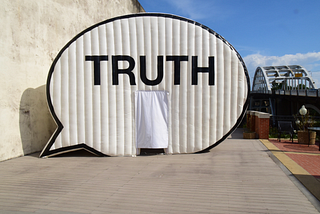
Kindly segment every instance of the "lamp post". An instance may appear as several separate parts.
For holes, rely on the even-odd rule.
[[[299,113],[303,116],[305,116],[307,114],[307,110],[304,105],[300,108]]]
[[[304,118],[307,113],[307,110],[303,104],[302,106],[299,111],[299,112],[302,117],[302,119],[301,117],[303,129],[304,131],[306,127],[307,131],[308,139],[308,148],[310,143],[309,140],[310,142],[309,130],[306,125],[306,123],[307,123],[309,122],[305,119],[307,118]]]
[[[304,132],[307,127],[307,123],[308,123],[306,115],[307,115],[308,111],[303,104],[302,106],[299,110],[299,114],[301,115],[300,121],[297,117],[296,123],[299,127],[301,131],[302,129]]]

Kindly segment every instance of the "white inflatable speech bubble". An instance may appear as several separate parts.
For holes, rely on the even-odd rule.
[[[53,117],[57,124],[57,129],[39,156],[50,156],[73,150],[85,149],[97,155],[118,156],[133,156],[139,153],[139,148],[164,148],[167,154],[202,152],[212,148],[220,143],[238,127],[247,108],[250,85],[247,69],[240,55],[224,38],[212,30],[192,20],[168,14],[140,13],[113,18],[97,24],[83,31],[70,41],[60,52],[52,64],[47,81],[47,101]]]

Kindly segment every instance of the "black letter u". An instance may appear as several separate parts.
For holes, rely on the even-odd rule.
[[[140,56],[140,77],[143,83],[144,83],[147,85],[153,85],[151,86],[157,85],[162,82],[163,76],[163,56],[158,56],[157,59],[157,78],[154,80],[149,80],[146,75],[146,56]]]

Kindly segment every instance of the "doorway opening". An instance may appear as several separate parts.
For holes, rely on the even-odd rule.
[[[164,153],[166,148],[168,148],[168,92],[164,91],[137,91],[135,94],[135,106],[136,138],[136,143],[137,153],[143,154],[141,152],[154,154],[160,153]]]

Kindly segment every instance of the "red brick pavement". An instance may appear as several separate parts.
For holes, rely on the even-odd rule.
[[[298,144],[297,141],[294,141],[293,143],[289,140],[285,140],[281,139],[281,142],[280,142],[275,139],[268,140],[281,150],[287,152],[298,152],[307,153],[320,154],[320,153],[318,145],[309,145],[309,146],[305,144]],[[315,143],[318,144],[318,143],[319,142]]]
[[[318,179],[320,179],[320,156],[307,155],[301,154],[297,154],[287,153],[285,154],[291,158],[291,159],[297,163],[312,175]]]
[[[320,159],[319,142],[316,142],[317,145],[310,145],[298,144],[297,141],[292,142],[288,140],[283,140],[282,138],[280,142],[274,139],[270,139],[268,140],[272,143],[294,161],[303,168],[316,178],[320,180]]]

